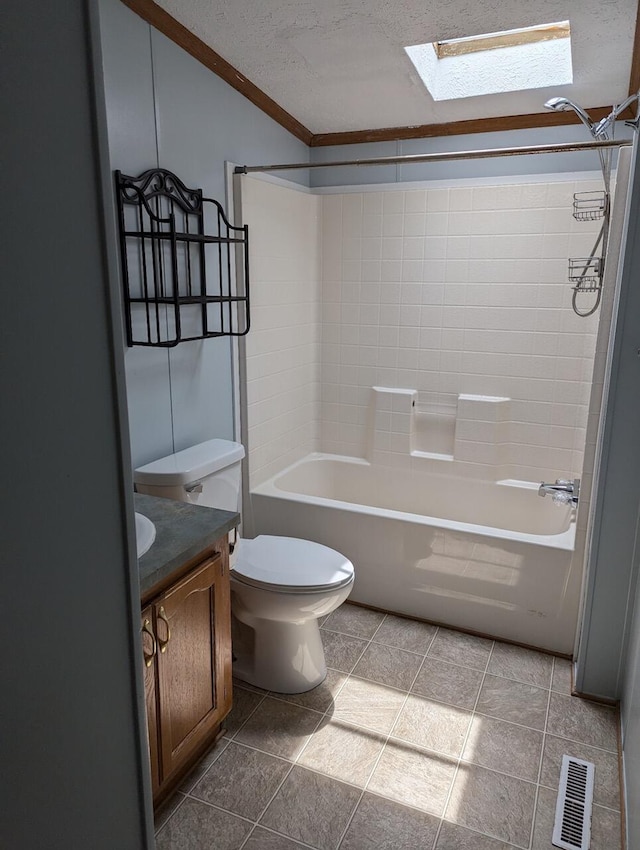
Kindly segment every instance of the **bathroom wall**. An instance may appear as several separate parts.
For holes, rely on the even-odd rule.
[[[316,449],[318,445],[320,410],[320,302],[321,280],[320,255],[320,211],[322,199],[316,195],[259,178],[242,177],[242,215],[253,236],[250,248],[252,315],[252,329],[245,339],[249,464],[251,485],[255,486],[276,472]]]
[[[630,804],[627,807],[627,847],[632,848],[640,845],[640,812],[634,802],[640,798],[640,584],[637,584],[632,604],[635,610],[630,629],[628,647],[623,669],[624,683],[621,701],[621,726],[626,797]],[[636,577],[640,568],[640,547],[636,547],[632,572]],[[640,514],[635,532],[640,531]]]
[[[0,637],[2,648],[2,685],[0,689],[2,788],[0,803],[0,847],[18,850],[115,850],[150,850],[154,844],[150,794],[145,818],[143,784],[146,738],[138,616],[134,621],[135,545],[126,540],[133,513],[126,439],[119,434],[124,417],[121,340],[112,333],[98,141],[103,110],[93,94],[92,47],[88,18],[95,9],[95,3],[42,4],[37,0],[9,0],[2,5],[3,46],[2,112],[7,118],[0,142],[5,192],[2,311],[3,472],[5,480],[0,541],[3,591]]]
[[[572,215],[573,192],[600,188],[600,181],[564,175],[545,179],[436,181],[419,188],[388,187],[385,191],[351,191],[323,196],[322,450],[357,456],[366,455],[372,385],[418,389],[417,410],[427,416],[454,417],[459,393],[511,398],[507,430],[503,429],[499,477],[528,480],[580,474],[598,317],[578,318],[571,309],[571,289],[567,279],[567,258],[588,255],[600,222],[576,222]],[[464,460],[476,466],[477,474],[496,476],[493,436],[480,421],[464,438]],[[406,452],[402,421],[389,416],[387,450]],[[593,302],[584,296],[583,306]]]
[[[117,0],[99,0],[111,167],[133,175],[158,165],[176,172],[187,185],[199,186],[210,196],[225,203],[225,161],[250,162],[308,159],[308,148],[228,85]],[[228,338],[186,343],[169,350],[136,347],[126,350],[125,359],[132,457],[135,466],[208,438],[234,436],[232,372],[232,346]]]

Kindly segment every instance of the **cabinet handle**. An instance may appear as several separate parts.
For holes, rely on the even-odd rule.
[[[171,638],[171,633],[169,624],[164,607],[160,606],[158,615],[158,619],[164,622],[166,627],[167,635],[165,640],[162,640],[158,635],[158,643],[161,653],[165,653],[168,644]]]
[[[143,649],[144,662],[146,667],[150,667],[157,652],[157,643],[156,638],[151,629],[149,619],[145,619],[143,624],[142,631],[150,636],[152,641],[152,649],[151,654],[147,654]]]

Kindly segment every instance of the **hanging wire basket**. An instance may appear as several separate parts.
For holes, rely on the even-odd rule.
[[[603,218],[608,210],[608,196],[606,192],[602,191],[588,191],[582,192],[574,193],[573,208],[573,215],[576,220],[581,221],[595,221]]]
[[[586,258],[573,258],[569,259],[569,268],[568,275],[569,281],[575,284],[574,289],[581,292],[594,292],[600,290],[602,283],[602,271],[603,265],[601,257],[588,257]]]

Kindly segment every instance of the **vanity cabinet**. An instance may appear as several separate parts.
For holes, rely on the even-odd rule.
[[[225,537],[207,553],[188,565],[172,583],[145,606],[142,612],[142,634],[145,669],[145,689],[154,802],[159,802],[172,790],[219,734],[221,723],[231,707],[231,653],[228,543]]]

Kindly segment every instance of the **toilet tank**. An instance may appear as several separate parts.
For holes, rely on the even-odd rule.
[[[236,512],[240,510],[241,478],[241,462],[245,454],[244,448],[240,443],[219,439],[213,439],[156,460],[134,470],[134,480],[137,492]]]

